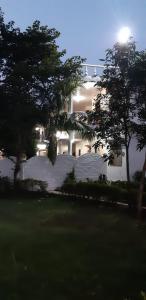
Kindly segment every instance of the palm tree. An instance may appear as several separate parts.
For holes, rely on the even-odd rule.
[[[46,137],[49,142],[48,147],[48,157],[51,161],[53,165],[54,164],[56,159],[57,151],[57,140],[56,135],[57,131],[65,131],[68,133],[71,131],[77,131],[80,135],[82,139],[88,140],[92,140],[95,136],[95,132],[93,128],[93,127],[88,124],[87,123],[87,117],[86,113],[72,113],[70,114],[64,111],[65,107],[69,105],[71,94],[78,88],[76,87],[82,86],[83,82],[82,72],[79,68],[77,73],[72,73],[69,78],[67,78],[60,83],[59,82],[58,90],[62,92],[60,93],[62,94],[58,93],[57,109],[56,109],[49,114],[46,129]],[[70,59],[68,67],[71,68],[70,64],[73,62]]]
[[[69,114],[65,112],[61,112],[57,114],[51,114],[51,116],[49,119],[48,125],[46,128],[46,132],[47,140],[49,141],[48,148],[48,157],[51,161],[53,165],[54,164],[56,159],[57,151],[57,140],[56,135],[57,131],[65,131],[69,133],[71,131],[76,131],[80,134],[81,138],[87,140],[91,140],[95,137],[95,133],[94,128],[86,123],[87,118],[86,114],[76,113]]]

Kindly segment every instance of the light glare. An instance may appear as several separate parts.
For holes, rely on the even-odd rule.
[[[123,44],[128,42],[129,39],[131,35],[131,29],[130,31],[129,27],[125,27],[121,28],[121,29],[118,34],[118,42]]]
[[[77,91],[76,95],[73,96],[73,100],[77,102],[79,102],[85,99],[85,97],[81,95],[80,94],[78,90]]]
[[[88,90],[89,89],[94,87],[95,83],[96,82],[88,82],[90,81],[86,82],[83,84],[84,88]]]
[[[37,144],[38,151],[39,150],[46,150],[46,148],[47,148],[45,144],[41,143],[43,144],[39,143],[41,144]]]

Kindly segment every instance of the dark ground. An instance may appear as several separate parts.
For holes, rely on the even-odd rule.
[[[139,227],[135,219],[123,213],[110,209],[101,209],[94,207],[80,206],[71,202],[66,200],[51,198],[50,199],[28,200],[23,199],[9,200],[0,200],[0,299],[5,300],[19,300],[23,299],[40,300],[71,300],[78,299],[119,300],[127,298],[133,300],[140,294],[140,291],[146,291],[146,222]]]

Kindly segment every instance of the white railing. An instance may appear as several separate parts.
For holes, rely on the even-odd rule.
[[[89,76],[90,75],[92,77],[97,77],[98,75],[98,69],[100,69],[100,73],[101,73],[101,69],[105,68],[104,67],[104,65],[96,64],[84,64],[83,62],[82,67],[84,68],[85,72],[84,71],[85,75],[85,76]]]

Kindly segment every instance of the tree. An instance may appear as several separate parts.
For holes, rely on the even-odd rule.
[[[80,113],[75,113],[69,114],[66,112],[61,112],[49,118],[49,120],[48,126],[46,128],[46,137],[47,135],[49,141],[48,152],[48,156],[51,160],[53,164],[54,163],[56,159],[57,151],[57,143],[56,132],[59,131],[65,131],[69,133],[69,131],[77,131],[80,135],[82,139],[88,140],[92,140],[95,136],[95,132],[92,126],[88,125],[87,122],[87,118],[84,114]]]
[[[146,147],[146,51],[139,51],[137,54],[135,64],[131,70],[130,74],[131,84],[133,88],[133,92],[135,96],[136,114],[136,118],[134,123],[134,127],[137,139],[137,149],[141,151],[143,149]],[[141,219],[142,209],[142,202],[144,187],[145,178],[146,166],[146,151],[145,153],[145,157],[141,174],[141,176],[138,194],[137,203],[137,207],[138,219]]]
[[[0,103],[1,108],[0,113],[0,147],[6,155],[16,155],[16,162],[14,176],[16,181],[18,172],[20,168],[20,163],[22,155],[29,152],[27,146],[34,134],[35,125],[39,123],[48,128],[48,134],[51,146],[53,139],[54,133],[49,125],[55,117],[57,119],[68,100],[68,94],[74,89],[81,79],[82,72],[81,69],[81,63],[83,60],[79,57],[73,57],[63,62],[61,58],[65,55],[65,51],[59,51],[55,40],[59,37],[60,33],[54,29],[50,29],[46,26],[41,26],[40,22],[36,21],[22,33],[19,28],[15,28],[14,22],[4,23],[2,11],[0,14],[0,71],[1,75],[0,86],[0,90],[1,94]]]
[[[129,75],[129,73],[135,62],[136,55],[135,44],[131,39],[125,44],[115,44],[113,48],[106,51],[105,66],[101,80],[96,84],[99,88],[99,92],[96,99],[95,108],[94,112],[90,114],[90,119],[97,124],[96,130],[97,136],[97,141],[95,145],[97,147],[101,144],[103,140],[108,144],[111,149],[116,149],[123,145],[125,146],[126,152],[126,161],[127,181],[130,181],[129,160],[129,147],[130,143],[133,133],[133,123],[132,121],[135,115],[135,107],[134,96]]]

